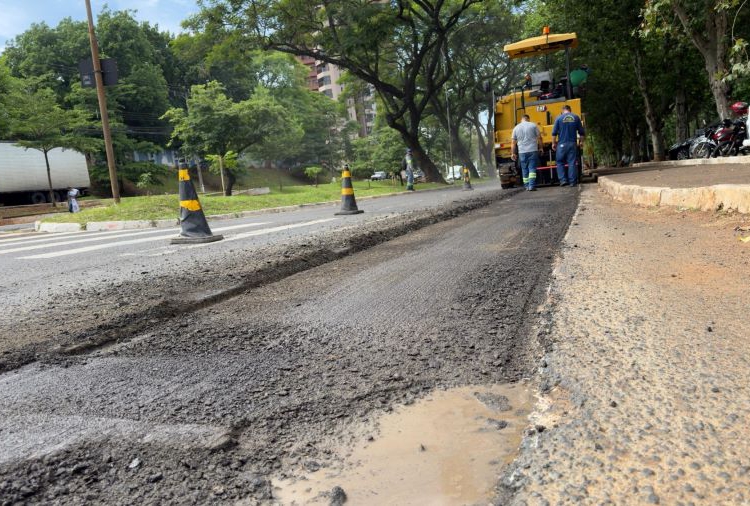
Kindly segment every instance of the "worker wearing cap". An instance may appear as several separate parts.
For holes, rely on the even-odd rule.
[[[536,191],[535,187],[536,183],[538,160],[538,153],[542,152],[543,146],[542,139],[540,131],[536,123],[531,122],[529,114],[524,114],[520,123],[516,125],[512,132],[512,145],[511,149],[512,153],[511,157],[514,161],[518,160],[521,170],[524,187],[529,191]]]
[[[556,120],[554,124],[552,133],[553,139],[552,149],[556,151],[557,175],[561,186],[565,186],[569,185],[574,188],[577,184],[577,178],[578,174],[576,164],[578,145],[583,146],[585,132],[581,120],[576,114],[572,113],[571,107],[567,104],[563,106],[562,114]]]

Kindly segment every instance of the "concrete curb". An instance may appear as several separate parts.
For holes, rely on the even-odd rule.
[[[702,187],[686,188],[648,187],[618,183],[609,176],[603,176],[598,179],[599,189],[615,200],[644,207],[654,207],[665,206],[706,211],[732,210],[745,214],[750,214],[750,184],[724,184]]]
[[[68,232],[85,230],[90,231],[109,231],[130,230],[150,228],[170,228],[179,226],[179,219],[164,219],[162,220],[140,220],[96,222],[88,222],[84,225],[76,223],[45,223],[37,220],[34,225],[36,232]],[[297,210],[303,208],[339,205],[340,200],[315,203],[308,203],[247,211],[217,215],[211,215],[206,217],[209,222],[233,219],[272,213],[279,213]],[[357,200],[367,200],[402,195],[413,194],[404,191],[361,197]],[[439,191],[444,191],[451,188],[420,189],[417,193],[423,193]]]
[[[35,231],[40,232],[58,233],[69,232],[74,232],[83,230],[82,224],[74,223],[44,223],[40,221],[36,221],[34,224]]]

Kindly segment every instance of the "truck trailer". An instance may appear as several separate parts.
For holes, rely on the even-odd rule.
[[[0,141],[0,205],[42,204],[49,201],[49,184],[44,154],[37,150],[20,147],[11,142]],[[57,148],[50,151],[48,155],[53,193],[56,199],[61,202],[66,200],[67,188],[72,187],[78,188],[84,195],[90,184],[89,174],[85,156],[77,151]]]

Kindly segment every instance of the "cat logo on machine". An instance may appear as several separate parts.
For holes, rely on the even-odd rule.
[[[545,105],[540,105],[536,107],[536,111],[539,112],[544,112],[547,110],[547,106]]]

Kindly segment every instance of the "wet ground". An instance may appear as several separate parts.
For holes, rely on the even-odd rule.
[[[497,478],[515,457],[535,401],[534,394],[536,385],[520,383],[510,385],[470,386],[436,391],[412,405],[400,407],[370,423],[355,428],[351,447],[343,445],[336,438],[330,445],[337,454],[345,456],[343,462],[324,471],[312,472],[304,467],[285,471],[283,477],[273,479],[274,493],[280,503],[295,505],[329,504],[332,490],[346,483],[345,493],[351,504],[376,506],[386,504],[438,506],[488,503],[493,497]]]
[[[451,499],[458,488],[484,501],[516,444],[528,400],[510,394],[527,388],[519,382],[534,375],[543,351],[533,330],[538,320],[537,306],[544,301],[552,262],[578,201],[574,189],[550,188],[497,201],[456,218],[420,227],[461,213],[427,216],[338,234],[343,250],[313,249],[325,239],[306,238],[306,247],[278,249],[255,265],[270,265],[264,277],[245,269],[239,279],[221,275],[192,294],[188,278],[173,279],[172,287],[183,295],[181,309],[146,302],[171,280],[160,277],[153,291],[142,285],[145,313],[132,311],[82,335],[85,346],[55,353],[37,353],[29,364],[0,375],[0,501],[127,504],[237,502],[244,504],[274,503],[285,491],[275,480],[298,480],[306,474],[356,468],[347,457],[362,461],[357,436],[364,427],[373,427],[370,450],[381,440],[387,445],[393,425],[389,413],[413,419],[408,410],[444,400],[441,390],[472,386],[447,402],[448,406],[469,405],[460,417],[478,423],[472,437],[484,428],[501,437],[495,459],[479,458],[481,484],[458,480],[467,473],[454,468],[441,482],[456,485],[442,491],[446,504],[464,504],[464,499]],[[329,491],[328,501],[340,501],[349,481],[353,495],[373,488],[359,487],[360,479],[341,473],[338,489]],[[426,431],[416,458],[436,455],[446,439]],[[483,386],[506,384],[509,391],[483,391]],[[513,410],[513,417],[503,415],[503,395]],[[231,272],[242,267],[236,263],[212,268]],[[435,429],[447,433],[461,423]],[[406,483],[417,484],[417,474]]]

